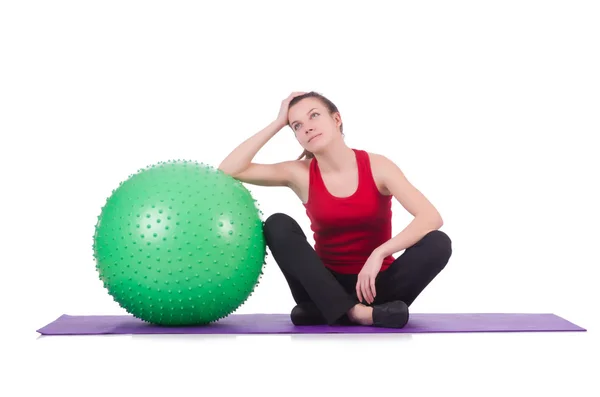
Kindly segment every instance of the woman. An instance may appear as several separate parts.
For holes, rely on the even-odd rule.
[[[315,246],[311,246],[298,223],[288,215],[279,213],[269,216],[263,224],[266,243],[287,281],[296,304],[290,314],[294,325],[339,324],[354,324],[396,328],[403,328],[409,319],[408,307],[446,265],[452,253],[451,239],[439,229],[443,223],[439,213],[423,194],[410,183],[396,164],[383,155],[348,147],[343,140],[343,126],[340,113],[332,102],[318,93],[294,92],[282,102],[278,117],[266,127],[236,147],[220,164],[219,169],[242,182],[262,186],[286,186],[293,190],[305,207],[314,234]],[[251,162],[259,150],[279,131],[289,125],[304,151],[298,159],[272,164],[260,164]],[[391,238],[391,200],[393,196],[415,218],[404,230]],[[396,258],[391,255],[403,250],[403,254]]]

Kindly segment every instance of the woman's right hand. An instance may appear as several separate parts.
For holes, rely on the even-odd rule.
[[[292,99],[298,96],[306,94],[306,92],[292,92],[287,98],[282,101],[279,113],[277,119],[277,121],[284,125],[284,126],[288,125],[289,121],[288,117],[289,105]]]

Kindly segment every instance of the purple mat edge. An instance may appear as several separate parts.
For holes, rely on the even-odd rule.
[[[311,326],[294,326],[289,319],[289,314],[279,313],[255,313],[253,314],[233,314],[215,323],[205,326],[171,327],[148,324],[130,315],[72,315],[64,314],[36,331],[45,336],[69,335],[146,334],[309,334],[347,333],[360,334],[395,333],[447,333],[532,332],[586,332],[586,329],[552,313],[421,313],[411,314],[411,319],[404,329],[392,329],[364,326],[329,326],[325,325]],[[258,318],[269,320],[261,323],[246,321]],[[74,332],[73,328],[83,327],[88,329]],[[462,322],[463,327],[455,327],[454,324]],[[474,319],[479,320],[477,326],[473,327]],[[439,318],[445,319],[440,328]],[[530,322],[522,322],[523,318]]]

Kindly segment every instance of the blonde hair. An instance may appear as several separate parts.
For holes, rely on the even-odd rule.
[[[290,102],[288,109],[290,108],[304,98],[313,97],[317,98],[327,109],[330,115],[339,111],[336,105],[326,97],[319,93],[313,91],[293,98]],[[305,149],[302,153],[296,160],[300,160],[303,158],[311,159],[314,158],[314,154],[311,152]],[[340,131],[343,137],[344,136],[343,129],[343,122],[340,126]]]

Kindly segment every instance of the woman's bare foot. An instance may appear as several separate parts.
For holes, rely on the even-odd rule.
[[[362,325],[373,325],[373,308],[359,303],[350,309],[347,313],[349,319],[354,323]]]

